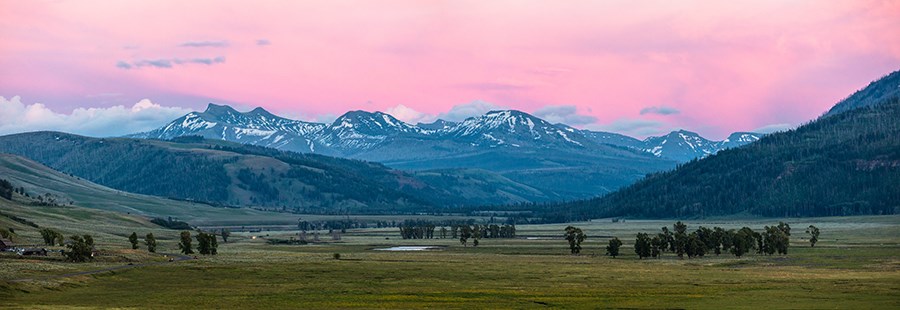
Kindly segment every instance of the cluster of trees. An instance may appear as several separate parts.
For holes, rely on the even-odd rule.
[[[739,257],[756,249],[759,254],[771,255],[776,253],[786,255],[788,251],[791,233],[791,228],[789,224],[781,222],[775,226],[766,226],[763,232],[756,232],[747,226],[737,230],[733,229],[727,230],[719,227],[709,228],[701,226],[695,231],[689,232],[686,225],[679,221],[673,225],[671,230],[663,226],[660,232],[652,236],[646,233],[637,233],[635,240],[634,249],[639,258],[654,257],[659,257],[666,252],[674,253],[679,257],[686,255],[690,258],[701,257],[709,253],[719,255],[725,251]]]
[[[157,242],[154,235],[152,233],[148,233],[144,239],[144,244],[147,246],[148,252],[155,253],[157,246]],[[130,243],[131,243],[132,249],[139,249],[139,241],[137,233],[133,232],[128,238]]]
[[[37,195],[33,198],[37,201],[31,201],[30,205],[47,206],[57,206],[72,205],[74,202],[70,200],[65,201],[61,198],[58,198],[50,193],[46,193],[42,195]],[[0,179],[0,198],[3,198],[7,200],[12,200],[13,193],[17,193],[28,198],[32,198],[32,196],[26,192],[24,187],[14,187],[11,182],[5,179]]]
[[[160,226],[175,230],[188,230],[192,229],[189,223],[181,221],[176,220],[171,217],[166,218],[168,219],[159,218],[155,218],[151,220],[151,222]]]
[[[38,231],[41,235],[45,245],[51,246],[60,245],[60,246],[64,245],[64,238],[63,234],[53,229],[47,228],[43,228]]]
[[[215,233],[209,233],[198,230],[198,233],[196,237],[198,244],[197,249],[200,254],[207,255],[217,255],[217,249],[218,245]],[[181,252],[186,255],[193,254],[195,253],[193,248],[191,232],[186,230],[180,233],[180,241],[178,245]]]
[[[434,232],[436,227],[432,224],[414,224],[416,225],[404,226],[399,227],[402,239],[432,239],[434,236]]]
[[[472,246],[478,246],[481,238],[487,238],[491,239],[496,238],[515,238],[516,230],[515,225],[504,224],[503,226],[495,224],[485,225],[474,224],[472,225],[452,225],[450,231],[450,236],[453,240],[458,238],[462,245],[467,246],[469,239],[473,239]],[[447,232],[442,226],[441,231],[442,238],[446,238]]]
[[[733,229],[727,230],[719,227],[709,228],[701,226],[696,231],[688,232],[688,226],[680,221],[673,225],[671,230],[667,227],[662,227],[660,232],[654,235],[646,233],[638,233],[635,238],[634,249],[640,260],[649,257],[657,258],[666,252],[674,253],[680,258],[686,255],[690,258],[701,257],[709,253],[719,255],[724,252],[740,257],[754,249],[758,254],[771,255],[776,254],[787,255],[790,243],[791,229],[789,224],[781,222],[773,226],[765,226],[763,232],[756,232],[747,226],[737,230]],[[581,229],[573,226],[567,226],[564,236],[568,243],[572,254],[579,254],[582,248],[581,243],[588,237]],[[623,244],[619,238],[614,237],[609,240],[605,255],[615,257],[620,254],[620,249]],[[811,248],[818,240],[820,229],[811,224],[806,231],[810,236]]]
[[[63,252],[66,259],[73,262],[83,262],[93,258],[94,242],[92,236],[86,234],[81,236],[77,235],[70,236],[70,242],[66,244],[67,251]]]
[[[66,241],[62,233],[50,228],[42,228],[39,231],[45,244],[49,246],[65,246],[66,250],[62,253],[68,261],[77,262],[83,262],[93,258],[94,242],[92,236],[86,234],[84,235],[74,235],[70,236],[68,241]]]
[[[12,240],[16,235],[15,230],[16,229],[9,227],[11,228],[0,228],[0,237]]]
[[[467,246],[469,239],[474,239],[473,244],[477,246],[480,239],[509,238],[514,238],[516,233],[515,225],[511,224],[505,224],[501,225],[495,224],[474,224],[474,220],[464,221],[449,221],[435,222],[424,220],[406,220],[398,225],[402,239],[423,239],[442,238],[459,239],[461,244]],[[438,234],[434,231],[439,227]],[[450,229],[445,228],[449,225]]]
[[[346,233],[346,229],[359,228],[366,228],[368,227],[365,222],[348,220],[332,220],[311,222],[300,219],[298,222],[298,229],[302,231],[319,230],[328,230],[330,234],[335,230],[340,230],[341,233]]]
[[[0,179],[0,197],[10,200],[12,199],[12,194],[14,190],[12,184],[8,181],[4,179]]]

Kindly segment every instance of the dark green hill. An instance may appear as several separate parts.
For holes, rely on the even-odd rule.
[[[653,174],[635,184],[603,197],[555,206],[547,209],[551,217],[570,219],[625,216],[646,218],[697,217],[744,214],[763,216],[826,216],[900,213],[900,99],[895,91],[892,96],[880,97],[879,101],[861,104],[843,112],[830,114],[794,130],[772,134],[744,147],[724,151],[704,159],[691,161],[671,171]],[[897,87],[897,73],[885,77],[895,82],[878,81],[856,94],[885,94]]]
[[[872,82],[866,87],[860,90],[838,103],[827,112],[826,116],[833,115],[861,107],[875,104],[890,98],[900,96],[900,71],[895,71],[877,80]]]
[[[198,137],[186,137],[171,141],[120,138],[100,139],[55,132],[34,132],[0,137],[0,151],[26,157],[65,173],[80,177],[95,183],[128,192],[229,205],[244,205],[313,213],[402,213],[447,210],[460,206],[517,202],[521,199],[545,199],[543,194],[510,181],[500,186],[491,182],[470,182],[479,175],[470,175],[465,179],[442,178],[438,187],[429,183],[430,177],[422,177],[388,168],[380,164],[315,155],[297,153],[220,141],[204,140]],[[460,195],[459,188],[464,188],[467,195]]]

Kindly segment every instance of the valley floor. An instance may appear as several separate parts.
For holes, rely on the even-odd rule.
[[[589,234],[582,255],[571,256],[561,235],[565,224],[518,226],[518,239],[482,239],[479,247],[464,247],[451,239],[401,240],[396,229],[365,229],[348,231],[340,240],[307,245],[268,245],[263,239],[296,236],[296,231],[234,232],[228,243],[220,243],[219,255],[88,275],[60,278],[47,278],[55,275],[146,262],[164,262],[166,258],[128,249],[127,239],[102,235],[102,243],[113,255],[88,264],[70,264],[51,259],[39,260],[0,257],[0,308],[131,308],[390,308],[541,308],[546,306],[572,308],[681,308],[900,309],[900,217],[896,216],[801,219],[787,219],[794,229],[789,256],[761,256],[753,254],[740,259],[726,254],[695,259],[679,259],[669,252],[661,259],[638,260],[631,247],[635,232],[657,232],[661,226],[671,226],[672,221],[630,221],[623,223],[600,221],[574,224]],[[687,221],[690,231],[701,225],[730,228],[748,226],[757,230],[778,220]],[[603,255],[603,247],[611,235],[623,239],[622,256],[614,259]],[[435,251],[389,252],[372,250],[392,246],[426,246],[440,246]],[[804,240],[804,228],[813,223],[823,231],[815,249]],[[176,252],[174,237],[177,231],[157,232],[163,237],[161,252]]]

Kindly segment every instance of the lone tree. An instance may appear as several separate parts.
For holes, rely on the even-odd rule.
[[[581,250],[581,244],[587,237],[580,228],[569,226],[565,228],[565,239],[568,241],[571,253],[572,254],[579,254]]]
[[[637,233],[636,238],[634,246],[635,252],[638,256],[640,260],[641,259],[646,257],[650,257],[652,253],[652,249],[651,240],[648,234],[644,233]]]
[[[157,243],[155,237],[152,233],[148,233],[145,237],[145,243],[147,246],[149,252],[154,253],[156,252]]]
[[[230,230],[223,228],[221,231],[221,236],[224,242],[227,243],[228,238],[230,235]]]
[[[64,252],[66,259],[73,262],[83,262],[92,258],[92,254],[94,243],[93,238],[89,235],[78,236],[77,234],[70,237],[72,242],[66,245],[68,250]]]
[[[610,238],[608,246],[606,247],[607,253],[605,254],[611,256],[614,258],[618,256],[619,254],[619,248],[621,247],[622,243],[617,237],[615,237],[611,239]]]
[[[180,242],[178,245],[182,253],[187,255],[189,254],[193,254],[194,252],[192,248],[192,240],[190,231],[182,231],[180,234]]]
[[[460,243],[466,247],[467,245],[468,239],[471,237],[472,233],[471,228],[467,225],[463,225],[459,227],[459,239]]]
[[[810,239],[809,240],[811,247],[814,247],[818,240],[818,238],[820,234],[820,229],[815,226],[811,225],[807,228],[806,233],[810,235]]]
[[[132,249],[138,249],[139,245],[138,247],[139,241],[136,232],[133,232],[128,238],[132,246]]]

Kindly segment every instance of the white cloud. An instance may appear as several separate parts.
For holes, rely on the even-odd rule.
[[[649,114],[666,115],[670,115],[679,114],[680,112],[679,110],[672,107],[662,106],[649,106],[651,107],[646,107],[640,110],[641,115]]]
[[[430,123],[436,121],[436,116],[429,114],[420,112],[401,104],[394,107],[388,109],[384,112],[400,120],[410,124],[425,123]]]
[[[33,131],[59,131],[97,137],[119,136],[154,129],[190,112],[190,109],[178,107],[165,107],[152,102],[148,99],[143,99],[129,108],[121,105],[104,108],[76,108],[69,114],[57,113],[51,110],[41,103],[24,105],[18,95],[8,99],[0,95],[0,134],[8,134]]]
[[[771,124],[763,126],[759,128],[754,129],[752,132],[758,133],[762,133],[766,134],[776,132],[786,131],[794,128],[794,125],[786,123],[780,123],[776,124]]]
[[[658,121],[641,119],[630,119],[625,118],[616,120],[609,124],[601,125],[596,125],[586,126],[591,130],[605,131],[633,136],[643,137],[662,134],[671,131],[667,124]]]
[[[488,112],[494,110],[501,110],[505,108],[485,101],[476,100],[469,103],[457,105],[451,108],[448,112],[439,114],[437,118],[445,120],[457,122],[465,120],[467,118],[483,115]]]
[[[596,117],[587,115],[581,115],[577,113],[577,107],[573,105],[549,105],[544,107],[543,107],[534,112],[534,115],[547,121],[554,124],[560,123],[572,126],[580,126],[594,123],[597,121]]]

